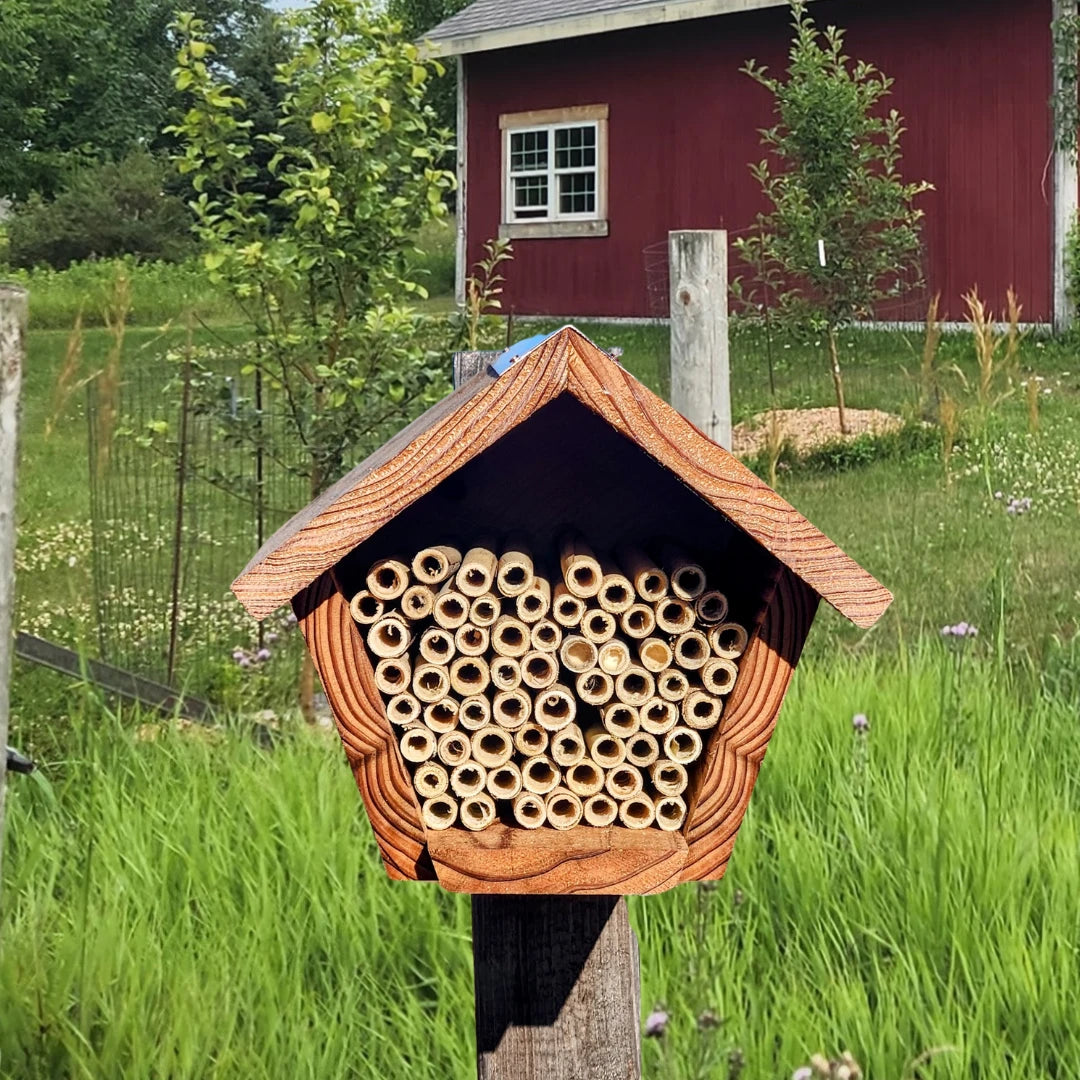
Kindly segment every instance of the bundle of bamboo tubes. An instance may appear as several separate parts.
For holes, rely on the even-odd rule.
[[[706,732],[718,727],[749,639],[745,627],[729,618],[727,597],[709,581],[704,566],[671,544],[651,555],[631,545],[599,557],[579,535],[564,536],[555,553],[558,574],[548,574],[525,542],[511,538],[499,549],[485,541],[463,551],[449,544],[424,548],[410,557],[387,557],[374,562],[349,607],[373,659],[375,679],[411,774],[426,827],[483,829],[499,818],[524,829],[620,826],[678,831],[685,822],[691,770],[703,753]]]

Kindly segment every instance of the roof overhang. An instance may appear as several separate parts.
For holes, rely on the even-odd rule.
[[[425,47],[432,56],[457,56],[542,43],[633,28],[671,23],[788,5],[789,0],[677,0],[664,0],[628,9],[597,13],[588,13],[569,18],[526,24],[459,36],[425,38]]]

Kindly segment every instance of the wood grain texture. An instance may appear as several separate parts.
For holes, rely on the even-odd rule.
[[[429,834],[430,856],[441,885],[453,892],[512,894],[555,893],[582,896],[648,894],[662,891],[679,882],[688,849],[682,835],[654,830],[633,831],[625,828],[580,826],[561,832],[552,829],[524,830],[497,823],[477,834],[458,828]]]
[[[759,628],[739,664],[739,676],[727,704],[721,724],[712,737],[687,796],[689,810],[684,835],[689,848],[681,881],[721,878],[725,869],[769,740],[818,605],[818,598],[811,588],[785,568],[779,576]]]
[[[368,656],[346,603],[327,572],[295,598],[294,609],[332,711],[389,876],[396,879],[431,880],[435,875],[425,848],[425,831],[411,781],[397,747],[396,737],[386,717]]]

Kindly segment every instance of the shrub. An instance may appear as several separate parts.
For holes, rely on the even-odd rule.
[[[1073,307],[1080,308],[1080,216],[1074,216],[1066,238],[1065,250],[1066,294]]]

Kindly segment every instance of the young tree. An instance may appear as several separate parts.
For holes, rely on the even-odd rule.
[[[790,325],[825,333],[842,431],[847,432],[842,376],[837,345],[837,330],[855,320],[871,316],[877,304],[921,283],[920,223],[924,213],[913,202],[933,186],[925,181],[905,182],[900,173],[902,119],[896,110],[878,110],[893,81],[865,61],[852,61],[844,52],[844,32],[833,26],[819,33],[802,0],[792,0],[793,41],[785,79],[773,76],[753,59],[741,69],[774,96],[776,124],[760,133],[772,157],[750,167],[771,207],[759,217],[756,233],[735,242],[746,264],[760,268],[784,282],[778,296],[779,316]]]

